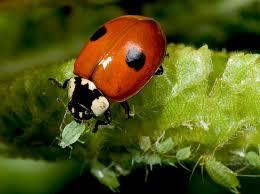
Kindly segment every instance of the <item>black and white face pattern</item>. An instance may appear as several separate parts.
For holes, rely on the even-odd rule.
[[[70,99],[68,106],[69,111],[71,112],[75,120],[75,121],[80,122],[83,120],[87,120],[93,117],[97,117],[102,115],[107,111],[109,107],[109,102],[96,87],[94,83],[90,80],[78,77],[72,77],[68,82],[68,96]]]

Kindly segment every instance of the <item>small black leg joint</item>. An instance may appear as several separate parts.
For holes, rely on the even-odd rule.
[[[162,75],[164,71],[163,66],[162,68],[162,64],[157,70],[155,74],[156,75]]]
[[[73,116],[74,121],[78,123],[79,124],[80,124],[84,121]]]
[[[48,80],[52,82],[52,83],[58,87],[62,88],[63,89],[67,88],[68,82],[70,79],[66,79],[63,83],[62,85],[60,82],[53,78],[49,78]]]
[[[120,102],[120,105],[124,108],[125,112],[125,114],[129,117],[127,118],[131,118],[130,111],[130,107],[127,101],[122,101],[124,102]]]
[[[98,130],[99,125],[109,125],[111,123],[112,119],[111,115],[111,111],[108,109],[104,114],[105,119],[103,120],[97,120],[95,126],[93,130],[93,134],[94,133]]]

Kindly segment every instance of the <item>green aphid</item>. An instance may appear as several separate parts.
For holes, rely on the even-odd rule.
[[[71,145],[76,142],[78,141],[81,142],[79,139],[81,135],[82,135],[85,130],[85,125],[82,123],[78,123],[74,121],[71,122],[65,126],[65,127],[62,131],[60,140],[59,145],[60,147],[64,148],[68,147],[72,148]]]
[[[149,150],[151,147],[151,141],[149,137],[150,136],[141,136],[139,140],[139,145],[141,150],[145,152]]]
[[[206,156],[204,157],[203,158],[203,162],[205,166],[205,168],[209,176],[217,183],[227,188],[232,192],[237,194],[239,193],[238,189],[240,186],[239,179],[238,181],[237,174],[220,162],[216,161],[216,160],[214,157],[210,156]]]
[[[186,147],[185,147],[177,151],[176,156],[176,157],[178,161],[182,161],[188,159],[190,157],[191,153],[190,146]]]
[[[257,153],[253,151],[250,151],[246,153],[246,158],[249,164],[256,167],[260,168],[260,157]]]
[[[93,161],[91,165],[91,169],[90,171],[92,174],[94,176],[103,184],[109,187],[112,191],[116,191],[116,190],[119,186],[120,185],[118,180],[117,175],[109,166],[107,167],[102,164],[99,162],[95,160],[96,161]]]
[[[171,137],[168,138],[162,142],[156,142],[155,147],[156,147],[156,151],[163,154],[169,152],[174,147],[174,143]]]
[[[132,158],[132,165],[134,165],[134,163],[140,163],[144,162],[144,156],[139,153],[136,153]]]
[[[146,164],[150,165],[150,169],[152,170],[153,165],[160,164],[161,164],[161,159],[159,155],[155,154],[146,154],[143,159]]]

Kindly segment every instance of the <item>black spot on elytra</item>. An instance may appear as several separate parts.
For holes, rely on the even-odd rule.
[[[145,55],[139,48],[135,47],[131,47],[127,52],[126,57],[126,62],[130,68],[132,68],[137,71],[139,71],[144,66],[146,57]]]
[[[103,26],[99,28],[90,38],[91,41],[95,41],[104,35],[107,31],[106,27],[104,26]]]

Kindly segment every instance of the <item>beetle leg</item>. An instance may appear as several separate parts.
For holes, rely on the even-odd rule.
[[[97,120],[95,126],[93,130],[93,134],[94,133],[98,130],[99,125],[106,125],[110,124],[112,120],[111,116],[111,112],[109,108],[104,114],[105,120]]]
[[[133,116],[130,112],[130,107],[127,101],[122,101],[124,102],[120,102],[120,105],[124,108],[125,112],[125,114],[129,117],[127,118],[131,118]]]
[[[163,66],[161,64],[160,66],[157,70],[155,74],[156,75],[162,75],[164,71]]]
[[[63,88],[61,89],[65,89],[67,87],[68,81],[71,79],[66,79],[63,83],[62,85],[60,82],[53,78],[49,78],[48,80],[49,80],[55,85],[58,87]]]

